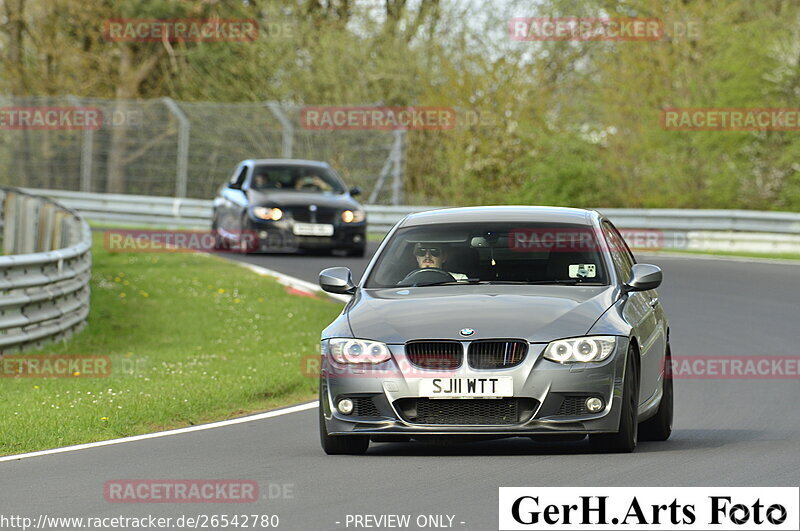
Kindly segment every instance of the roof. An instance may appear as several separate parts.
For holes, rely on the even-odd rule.
[[[268,158],[264,159],[248,159],[243,162],[250,162],[256,165],[288,165],[307,166],[330,167],[330,166],[327,162],[310,160],[296,159],[271,159]]]
[[[591,210],[562,207],[536,206],[481,206],[440,209],[413,213],[406,217],[401,226],[406,227],[432,224],[447,223],[506,221],[568,223],[590,225],[592,221],[600,216],[597,212]]]

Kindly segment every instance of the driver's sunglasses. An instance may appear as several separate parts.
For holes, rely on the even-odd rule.
[[[416,256],[423,257],[429,252],[432,257],[439,257],[441,254],[441,248],[435,247],[426,248],[420,247],[415,249]]]

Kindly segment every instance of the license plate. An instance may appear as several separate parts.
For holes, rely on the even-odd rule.
[[[434,378],[421,380],[419,384],[419,395],[428,398],[464,398],[509,397],[513,396],[513,378],[509,376],[502,376],[498,377],[466,378]]]
[[[293,234],[300,236],[332,236],[334,232],[334,227],[330,224],[297,223],[293,224]]]

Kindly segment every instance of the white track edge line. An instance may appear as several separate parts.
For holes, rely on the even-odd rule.
[[[274,278],[283,285],[291,287],[310,294],[315,294],[322,290],[318,286],[310,282],[273,270],[247,262],[233,261],[232,262],[240,265],[262,276],[269,276]],[[345,303],[349,301],[351,297],[346,295],[325,293],[325,295]]]
[[[218,428],[244,423],[262,420],[308,410],[318,407],[318,400],[302,404],[258,414],[221,421],[164,431],[89,443],[27,453],[0,457],[0,462],[16,461],[22,459],[69,452],[138,441]]]

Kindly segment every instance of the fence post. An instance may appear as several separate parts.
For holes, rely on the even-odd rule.
[[[175,194],[178,198],[186,197],[187,189],[188,165],[190,123],[186,115],[173,99],[165,96],[162,100],[171,113],[175,116],[179,123],[179,130],[177,156],[176,191]]]
[[[277,102],[267,102],[266,105],[275,117],[280,122],[282,129],[282,157],[288,159],[292,158],[293,154],[293,141],[294,127],[292,123],[284,113]]]
[[[80,170],[80,191],[87,192],[91,192],[91,183],[93,155],[93,129],[89,127],[83,129],[81,145]],[[67,98],[73,105],[77,107],[81,106],[80,99],[70,94]]]
[[[397,130],[394,132],[395,140],[391,156],[393,160],[393,165],[392,202],[393,205],[400,205],[403,201],[404,190],[403,175],[403,163],[404,159],[403,154],[405,130]]]

